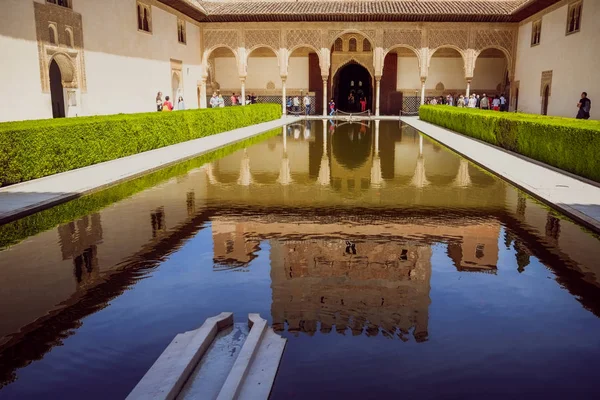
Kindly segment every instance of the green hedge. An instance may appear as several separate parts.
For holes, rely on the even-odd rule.
[[[234,129],[276,119],[281,117],[281,107],[275,104],[260,104],[249,106],[167,112],[160,112],[28,121],[10,122],[0,124],[0,186],[8,185],[87,166]]]
[[[254,137],[226,146],[192,159],[165,168],[132,180],[121,183],[101,191],[90,194],[5,224],[0,226],[0,250],[18,243],[26,238],[51,229],[61,224],[69,222],[98,211],[112,204],[130,197],[142,191],[155,186],[172,178],[183,175],[191,170],[262,141],[268,138],[281,134],[281,129],[275,129]]]
[[[499,112],[437,105],[439,106],[420,106],[419,116],[423,120],[484,141],[589,179],[600,182],[600,121],[579,120],[571,118],[553,117],[519,113]]]

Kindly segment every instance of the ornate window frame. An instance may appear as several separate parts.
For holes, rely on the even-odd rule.
[[[566,35],[569,35],[580,32],[581,26],[581,18],[583,14],[583,0],[579,0],[568,4],[568,10],[567,14],[566,31]],[[570,27],[573,26],[573,28]]]
[[[48,25],[49,40],[48,43],[53,46],[59,46],[58,28],[58,24],[54,22],[50,22]]]
[[[539,45],[541,41],[542,23],[542,19],[538,19],[540,20],[533,21],[532,24],[531,43],[531,47],[533,47]]]
[[[69,26],[66,26],[65,29],[66,40],[65,42],[68,48],[73,48],[75,47],[74,35],[73,28]]]
[[[146,33],[148,34],[152,34],[152,8],[150,4],[145,3],[141,1],[136,1],[136,24],[138,32]],[[147,23],[147,28],[149,29],[145,29],[145,23]],[[144,21],[144,16],[146,17],[146,21]]]
[[[187,44],[187,38],[186,23],[184,19],[179,18],[178,17],[177,22],[178,43],[185,45]]]

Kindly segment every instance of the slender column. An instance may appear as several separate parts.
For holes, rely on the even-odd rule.
[[[327,112],[328,105],[327,98],[328,98],[327,93],[327,83],[328,77],[326,76],[322,76],[323,82],[323,116],[327,116],[328,113]]]
[[[283,145],[284,156],[285,155],[287,154],[287,126],[283,125],[285,126],[282,126]]]
[[[376,100],[375,115],[378,116],[380,115],[380,82],[381,78],[380,76],[375,78],[376,80]]]
[[[207,79],[207,78],[203,77],[201,81],[200,91],[199,108],[207,108],[206,83]]]
[[[419,136],[419,156],[422,156],[423,154],[423,137],[421,133]]]
[[[241,87],[241,91],[242,105],[246,106],[246,102],[245,83],[245,77],[240,77]]]
[[[425,104],[425,86],[426,78],[421,77],[421,100],[420,104],[423,105]]]
[[[285,116],[287,115],[286,98],[286,77],[283,76],[281,77],[282,81],[282,115]]]
[[[467,87],[466,92],[466,96],[468,99],[470,95],[470,91],[471,79],[467,79]]]

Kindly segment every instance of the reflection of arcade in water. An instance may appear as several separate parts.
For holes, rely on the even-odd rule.
[[[352,198],[353,205],[376,206],[420,206],[489,209],[502,208],[505,191],[504,184],[450,152],[426,140],[410,127],[385,122],[345,123],[337,124],[308,121],[283,128],[283,138],[272,138],[260,144],[212,163],[206,169],[210,185],[208,189],[209,198],[218,199],[219,205],[224,203],[301,206],[339,206],[346,202],[345,198]]]

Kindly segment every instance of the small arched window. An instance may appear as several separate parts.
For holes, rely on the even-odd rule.
[[[369,40],[365,38],[363,41],[363,52],[370,52],[371,50],[371,44]]]
[[[349,41],[349,46],[348,51],[351,52],[356,52],[357,50],[357,42],[355,38],[351,38]]]
[[[138,25],[138,29],[141,30],[143,29],[143,15],[142,8],[138,3],[137,8]]]
[[[178,20],[178,42],[184,44],[186,44],[186,32],[185,21],[181,20]]]
[[[73,48],[74,46],[74,40],[73,31],[69,28],[68,27],[65,31],[66,35],[67,45],[68,47]]]
[[[334,47],[334,51],[343,51],[343,42],[341,38],[339,38],[335,40]]]
[[[567,30],[567,34],[577,32],[580,30],[581,20],[582,6],[582,2],[577,2],[569,5],[568,17]]]
[[[54,45],[56,45],[58,44],[57,33],[56,29],[54,25],[49,25],[48,31],[49,35],[49,42]]]

